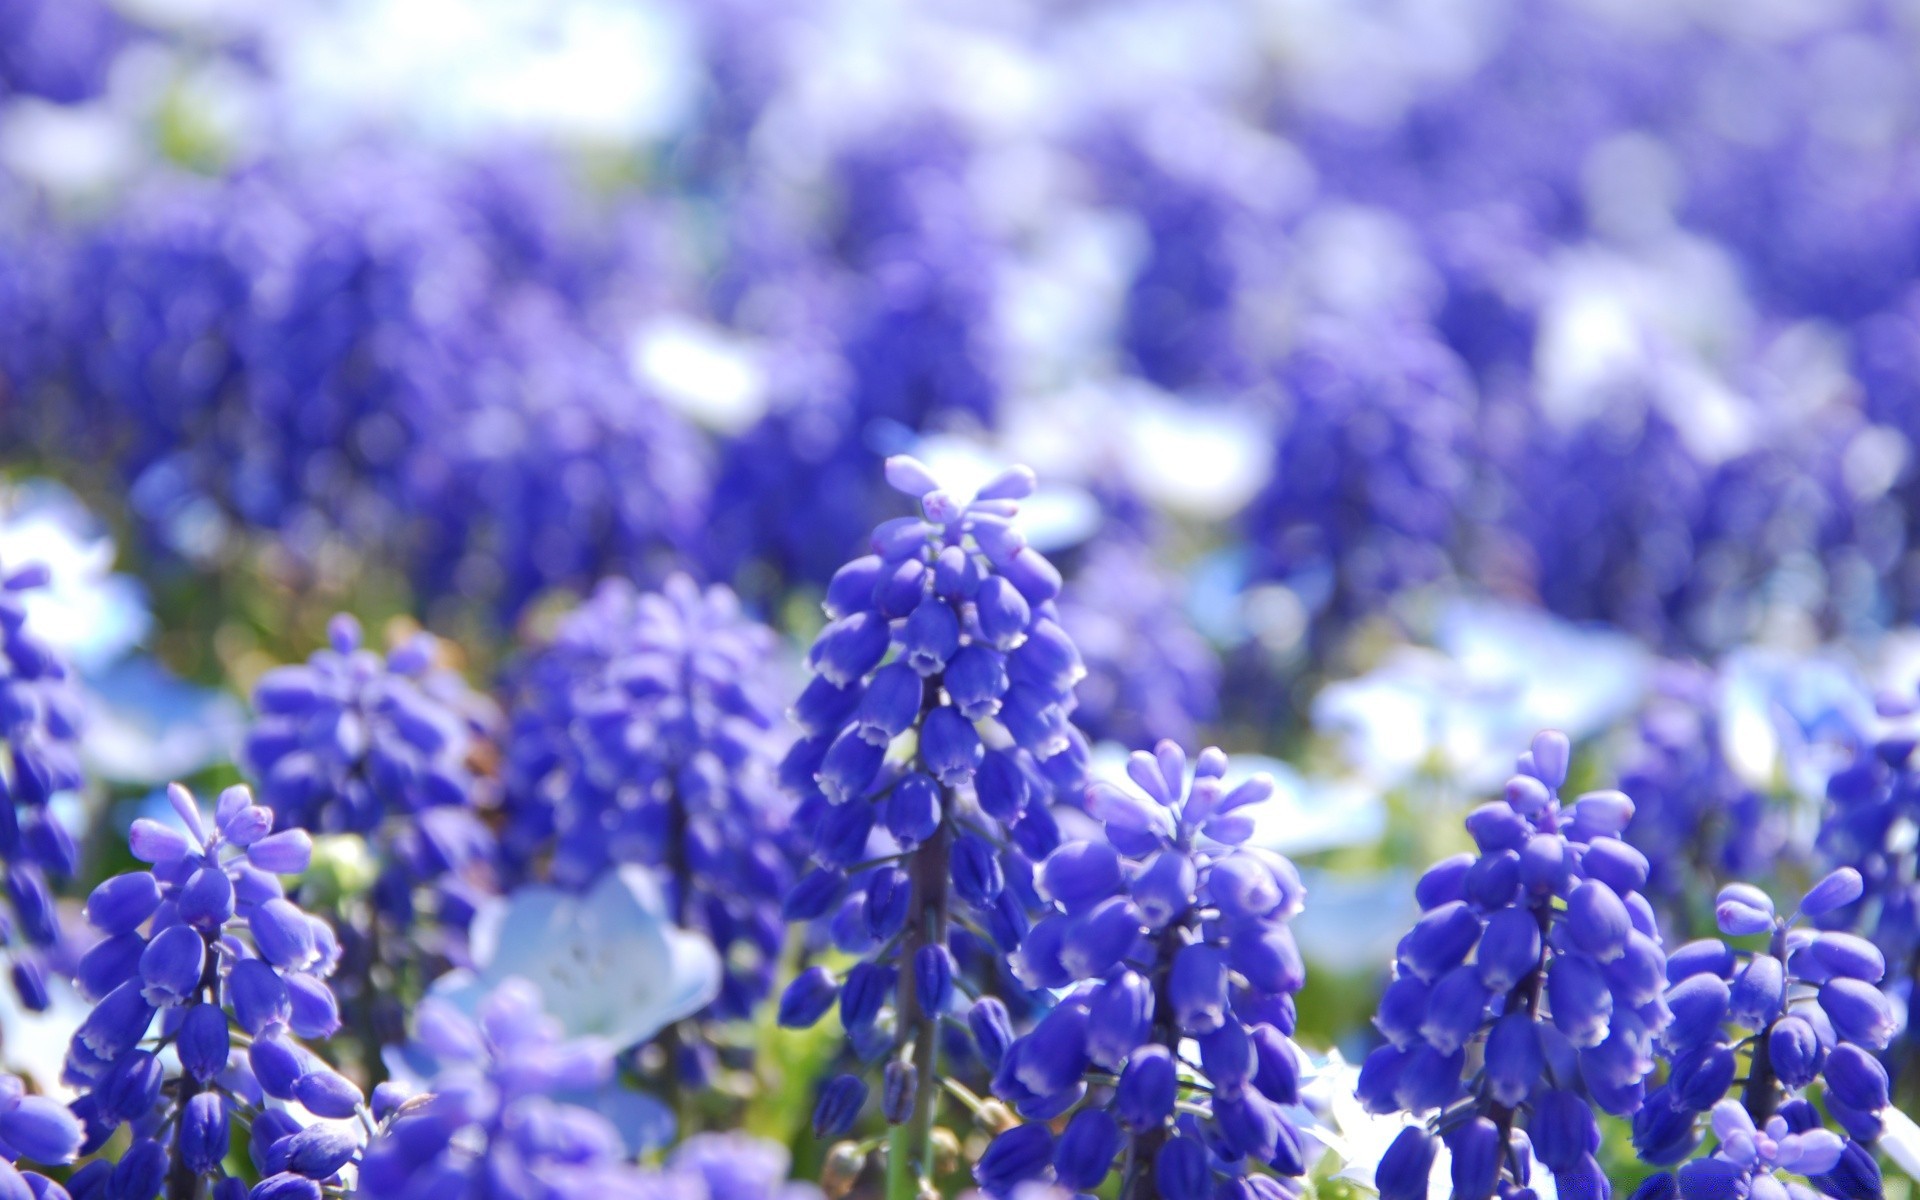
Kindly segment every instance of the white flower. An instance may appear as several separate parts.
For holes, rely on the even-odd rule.
[[[669,1024],[701,1010],[719,993],[722,966],[710,940],[672,925],[658,880],[645,868],[629,865],[607,873],[587,893],[578,895],[539,885],[523,887],[481,909],[470,930],[470,949],[479,971],[454,971],[436,981],[429,993],[473,1013],[480,999],[509,977],[523,977],[540,989],[546,1011],[560,1022],[569,1038],[598,1037],[621,1049],[642,1043]]]
[[[129,577],[112,572],[115,548],[103,525],[64,487],[46,480],[31,480],[0,491],[0,563],[9,569],[30,563],[44,564],[50,575],[49,585],[28,592],[21,598],[34,633],[85,674],[91,675],[119,658],[149,633],[152,621],[141,586]]]

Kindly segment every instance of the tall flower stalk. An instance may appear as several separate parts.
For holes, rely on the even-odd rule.
[[[1012,524],[1019,504],[1036,487],[1033,473],[1017,466],[993,478],[967,503],[942,490],[921,463],[899,456],[887,462],[888,482],[920,500],[923,515],[887,521],[872,536],[872,551],[836,572],[825,596],[829,622],[809,653],[815,676],[794,707],[804,734],[783,764],[783,777],[802,799],[794,823],[810,841],[815,868],[796,884],[785,905],[790,919],[813,920],[837,911],[841,945],[861,959],[840,978],[817,965],[796,978],[781,1002],[780,1020],[788,1026],[812,1025],[836,1000],[855,1055],[885,1065],[882,1110],[890,1126],[887,1195],[904,1200],[933,1186],[935,1132],[943,1083],[941,1024],[954,1010],[956,991],[977,992],[983,983],[957,970],[971,926],[1008,955],[1025,932],[1032,859],[1051,853],[1059,838],[1047,805],[1055,786],[1077,786],[1085,760],[1085,743],[1069,723],[1082,662],[1055,618],[1060,576]],[[823,1137],[851,1130],[867,1097],[861,1073],[842,1073],[824,1087],[814,1124]]]

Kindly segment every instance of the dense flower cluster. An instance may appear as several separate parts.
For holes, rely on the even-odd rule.
[[[1740,952],[1717,938],[1701,939],[1676,950],[1667,968],[1674,982],[1666,997],[1674,1018],[1659,1040],[1670,1069],[1667,1083],[1652,1094],[1634,1120],[1634,1148],[1649,1162],[1667,1166],[1686,1158],[1700,1143],[1699,1117],[1706,1113],[1718,1144],[1712,1154],[1685,1163],[1674,1176],[1657,1175],[1642,1189],[1641,1196],[1681,1195],[1690,1200],[1736,1195],[1778,1200],[1790,1194],[1780,1175],[1803,1176],[1834,1196],[1879,1195],[1879,1169],[1867,1147],[1884,1129],[1881,1113],[1889,1104],[1889,1077],[1875,1055],[1886,1049],[1898,1023],[1893,1005],[1877,988],[1887,964],[1873,944],[1853,934],[1794,928],[1799,915],[1819,919],[1860,899],[1863,880],[1852,868],[1841,868],[1809,889],[1793,915],[1780,918],[1767,894],[1747,884],[1728,885],[1719,894],[1716,916],[1721,931],[1731,937],[1767,936],[1766,948]],[[1822,1083],[1825,1112],[1844,1132],[1831,1132],[1805,1093],[1816,1082]]]
[[[249,1127],[266,1195],[318,1194],[317,1181],[331,1180],[359,1151],[355,1124],[365,1102],[360,1090],[301,1045],[299,1039],[327,1039],[341,1026],[336,1001],[326,981],[340,958],[332,929],[287,899],[279,876],[302,873],[310,862],[312,840],[298,828],[273,832],[274,815],[241,786],[225,790],[210,820],[187,789],[174,784],[167,793],[179,825],[141,817],[132,827],[128,848],[152,869],[111,876],[87,898],[86,917],[102,937],[77,966],[77,986],[96,1003],[67,1048],[65,1081],[85,1092],[73,1108],[86,1124],[85,1154],[99,1149],[125,1124],[134,1140],[117,1164],[91,1162],[85,1170],[105,1179],[108,1197],[152,1197],[169,1178],[173,1195],[191,1194],[196,1178],[224,1179],[230,1127],[236,1115]],[[322,1123],[304,1126],[283,1109],[293,1102]],[[308,1182],[274,1184],[283,1174]],[[161,1042],[148,1043],[157,1019]]]
[[[1228,758],[1216,748],[1204,749],[1191,768],[1178,744],[1162,740],[1153,753],[1135,752],[1127,767],[1138,792],[1097,784],[1088,803],[1105,828],[1103,840],[1065,841],[1040,865],[1037,883],[1049,911],[1025,936],[1013,964],[1022,982],[1035,989],[1071,989],[1029,1033],[1007,1043],[1004,1010],[992,998],[979,1000],[969,1018],[982,1050],[995,1065],[994,1092],[1035,1122],[1001,1134],[980,1159],[975,1178],[994,1196],[1045,1172],[1074,1192],[1096,1191],[1125,1150],[1125,1195],[1150,1185],[1168,1200],[1294,1195],[1310,1161],[1306,1144],[1287,1107],[1299,1105],[1302,1056],[1293,1044],[1294,996],[1305,983],[1305,966],[1287,923],[1301,909],[1306,892],[1291,861],[1245,844],[1254,829],[1250,809],[1272,796],[1273,782],[1264,775],[1227,787]],[[1056,1139],[1044,1123],[1078,1105],[1079,1109]],[[1186,1057],[1189,1040],[1198,1047],[1198,1064]]]
[[[1864,883],[1860,897],[1819,917],[1821,926],[1868,936],[1889,965],[1886,987],[1912,1013],[1920,978],[1920,871],[1913,846],[1914,830],[1920,827],[1920,761],[1915,760],[1912,734],[1894,734],[1862,749],[1854,762],[1835,773],[1828,781],[1828,808],[1816,845],[1826,862],[1856,870]],[[1913,1056],[1920,1051],[1920,1035],[1910,1014],[1902,1041],[1903,1074],[1919,1065]],[[1882,706],[1891,717],[1908,711],[1907,703],[1890,701]]]
[[[445,916],[471,907],[461,877],[485,866],[494,852],[492,835],[475,810],[486,802],[486,785],[474,774],[472,758],[498,722],[490,703],[439,662],[440,648],[433,636],[418,632],[382,656],[365,647],[357,620],[341,613],[328,624],[329,644],[304,663],[269,670],[256,686],[253,697],[257,718],[245,745],[246,763],[261,782],[261,796],[282,824],[318,832],[368,834],[380,862],[374,897],[382,915],[401,927],[413,921],[416,887],[445,881],[438,910]]]
[[[1031,861],[1052,852],[1060,836],[1049,810],[1054,788],[1077,786],[1087,756],[1083,738],[1068,722],[1083,665],[1055,617],[1060,576],[1014,527],[1019,501],[1035,489],[1031,471],[1013,467],[992,479],[967,503],[942,490],[920,462],[898,456],[887,463],[888,481],[920,501],[923,516],[892,519],[874,531],[872,553],[843,566],[829,586],[824,607],[831,619],[809,652],[815,675],[794,708],[804,735],[785,759],[782,778],[803,798],[794,818],[818,865],[790,891],[785,909],[797,921],[829,916],[837,945],[860,959],[840,977],[814,966],[794,980],[780,1003],[783,1024],[811,1026],[838,1000],[842,1024],[863,1059],[889,1058],[884,1110],[890,1122],[911,1129],[917,1177],[930,1171],[930,1138],[941,1069],[940,1029],[957,992],[981,981],[956,977],[955,962],[977,960],[956,918],[962,905],[1006,955],[1026,932]],[[865,1085],[851,1073],[829,1081],[822,1093],[815,1126],[826,1136],[850,1129],[865,1098]]]
[[[34,948],[45,949],[58,941],[62,933],[49,882],[73,875],[78,852],[70,836],[47,807],[56,794],[79,787],[83,781],[77,743],[82,729],[82,702],[77,686],[59,656],[29,629],[22,594],[45,585],[49,575],[43,566],[31,564],[0,571],[0,750],[0,860],[4,860],[6,895],[12,920],[0,917],[0,943],[13,948],[16,936],[25,940],[27,950],[14,949],[9,964],[12,985],[28,1009],[45,1008],[47,1000],[42,967]]]
[[[726,982],[710,1013],[728,1019],[746,1018],[769,991],[786,928],[779,907],[796,874],[787,827],[792,804],[779,787],[775,772],[786,743],[780,709],[785,674],[775,634],[745,614],[734,594],[724,587],[700,588],[685,576],[674,576],[658,593],[642,593],[623,580],[606,580],[516,672],[506,750],[506,851],[518,871],[543,867],[554,885],[584,891],[612,867],[635,862],[663,871],[674,923],[707,935],[730,966]]]
[[[540,992],[524,980],[509,980],[488,993],[472,1016],[437,998],[421,1002],[416,1017],[410,1056],[425,1063],[424,1096],[410,1099],[401,1083],[384,1084],[373,1100],[382,1127],[364,1151],[356,1194],[368,1200],[420,1200],[439,1195],[487,1194],[491,1187],[509,1194],[587,1200],[591,1197],[644,1195],[617,1128],[604,1116],[564,1097],[590,1091],[614,1076],[614,1048],[594,1039],[568,1039],[542,1007]]]
[[[1451,1151],[1454,1195],[1473,1200],[1528,1187],[1535,1159],[1551,1173],[1562,1197],[1605,1197],[1610,1187],[1597,1159],[1601,1132],[1593,1109],[1624,1116],[1642,1107],[1657,1040],[1671,1019],[1664,998],[1667,962],[1653,910],[1642,893],[1648,877],[1648,860],[1619,837],[1634,812],[1632,802],[1618,791],[1591,792],[1563,805],[1570,747],[1564,734],[1538,734],[1500,800],[1475,808],[1465,822],[1480,851],[1443,860],[1422,876],[1416,892],[1425,915],[1399,945],[1394,974],[1374,1021],[1389,1042],[1369,1055],[1359,1076],[1358,1095],[1371,1111],[1438,1115],[1401,1133],[1379,1167],[1379,1189],[1384,1200],[1424,1198],[1438,1139]]]
[[[1443,579],[1454,571],[1461,530],[1456,525],[1470,486],[1473,388],[1456,354],[1418,328],[1328,322],[1309,330],[1280,367],[1280,379],[1292,406],[1285,434],[1277,443],[1270,484],[1245,513],[1256,576],[1283,581],[1299,595],[1309,612],[1344,622],[1368,612],[1400,589]]]

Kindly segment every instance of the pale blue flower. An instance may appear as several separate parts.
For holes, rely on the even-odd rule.
[[[524,887],[482,909],[473,921],[470,944],[475,970],[451,972],[435,983],[429,993],[472,1013],[482,997],[509,978],[522,977],[540,989],[545,1009],[571,1038],[596,1037],[619,1049],[643,1043],[671,1023],[699,1011],[718,994],[722,964],[709,940],[672,925],[659,883],[645,868],[629,865],[607,873],[584,895],[538,885]]]

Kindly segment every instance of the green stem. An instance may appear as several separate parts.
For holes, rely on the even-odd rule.
[[[916,1200],[923,1180],[930,1183],[933,1172],[933,1135],[939,1091],[939,1014],[922,1008],[913,971],[915,956],[925,946],[946,944],[949,915],[948,898],[952,840],[951,795],[947,794],[940,826],[911,856],[911,915],[902,949],[900,1046],[911,1041],[915,1074],[915,1102],[909,1120],[891,1130],[889,1142],[887,1200]]]

